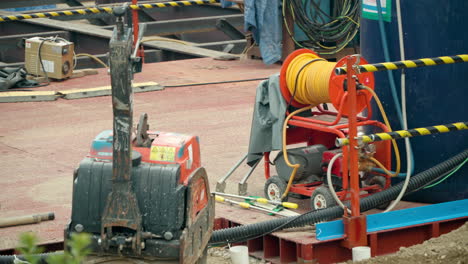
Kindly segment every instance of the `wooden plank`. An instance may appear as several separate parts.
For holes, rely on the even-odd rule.
[[[0,103],[24,102],[29,102],[48,101],[52,101],[56,100],[59,96],[57,95],[55,91],[13,91],[9,92],[4,92],[0,93]]]
[[[111,95],[111,86],[100,86],[100,87],[81,89],[65,90],[56,92],[63,98],[71,100],[74,99],[79,99],[92,97],[103,96]],[[164,87],[155,82],[145,82],[143,83],[139,83],[133,84],[133,91],[136,93],[154,91],[163,90]]]

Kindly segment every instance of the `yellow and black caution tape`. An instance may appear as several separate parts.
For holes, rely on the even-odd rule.
[[[16,21],[21,20],[39,18],[44,18],[64,16],[84,15],[88,14],[107,13],[112,13],[112,7],[89,7],[80,9],[50,12],[40,12],[28,14],[9,15],[5,16],[0,16],[0,22]],[[188,0],[186,1],[176,1],[153,3],[148,3],[133,5],[129,5],[129,9],[135,10],[155,8],[176,7],[211,4],[220,2],[220,0]]]
[[[391,132],[379,133],[361,136],[357,137],[358,142],[367,143],[378,141],[397,139],[417,136],[421,136],[442,133],[447,133],[445,132],[464,130],[468,129],[468,122],[458,122],[456,123],[418,128],[407,130],[400,130]],[[336,140],[336,145],[339,147],[344,146],[349,144],[349,139],[345,138],[340,138]]]
[[[422,67],[457,63],[468,62],[468,54],[461,54],[459,55],[449,56],[445,56],[430,58],[425,58],[413,60],[408,60],[392,62],[387,62],[372,64],[366,64],[357,66],[357,72],[371,72],[402,69]],[[346,67],[340,67],[335,69],[335,73],[339,75],[346,73]]]

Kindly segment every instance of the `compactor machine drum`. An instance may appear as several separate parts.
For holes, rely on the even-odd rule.
[[[114,128],[99,134],[92,143],[91,151],[80,164],[74,175],[72,214],[71,222],[65,231],[66,238],[75,232],[86,232],[92,235],[91,248],[94,256],[116,256],[155,260],[171,260],[183,263],[194,263],[202,260],[206,253],[206,247],[212,233],[214,214],[214,204],[210,194],[207,176],[204,168],[201,167],[198,137],[186,135],[148,130],[146,114],[141,115],[136,132],[132,128],[132,94],[131,81],[134,69],[138,69],[139,58],[132,56],[132,28],[124,24],[123,19],[131,21],[129,11],[124,8],[116,8],[113,13],[118,16],[117,25],[110,43],[110,65],[114,119]]]

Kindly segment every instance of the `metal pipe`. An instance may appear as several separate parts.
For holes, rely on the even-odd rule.
[[[350,69],[347,73],[347,84],[349,104],[349,114],[348,118],[349,126],[348,131],[350,140],[349,145],[349,170],[350,176],[351,198],[351,214],[354,218],[360,216],[360,194],[359,177],[358,160],[359,160],[357,147],[359,143],[355,139],[357,135],[357,112],[356,108],[357,102],[357,92],[355,78],[355,67],[357,67],[356,63],[359,57],[349,56],[347,59],[347,67]],[[345,174],[344,177],[348,177]]]
[[[32,224],[39,223],[42,221],[54,220],[55,216],[53,212],[49,212],[51,213],[36,214],[23,216],[6,218],[0,218],[0,228],[2,227],[6,227],[20,225]]]
[[[359,65],[356,70],[358,73],[392,70],[421,67],[430,66],[468,62],[468,54],[459,54],[461,55],[445,56],[429,58],[424,58],[413,60],[407,60],[391,62],[384,62],[380,63]],[[338,75],[346,74],[346,67],[339,67],[335,69],[335,73]]]
[[[225,186],[225,182],[232,174],[243,162],[246,158],[247,159],[248,154],[245,154],[228,172],[227,174],[217,181],[216,187],[216,191],[220,192],[224,192]]]
[[[215,200],[219,202],[224,202],[232,204],[238,205],[242,208],[247,209],[254,209],[265,212],[279,215],[288,217],[289,215],[283,213],[279,211],[270,210],[268,209],[257,206],[255,206],[245,202],[240,202],[229,199],[216,195],[215,196]]]
[[[224,196],[228,197],[254,201],[265,204],[269,203],[270,204],[276,205],[280,205],[287,208],[297,209],[299,204],[287,202],[281,202],[265,199],[267,198],[259,198],[237,195],[224,193],[216,192],[211,192],[214,194],[220,196]]]
[[[253,164],[249,170],[240,182],[240,184],[244,184],[252,174],[256,168],[259,163],[260,163],[261,159],[260,159],[254,164]]]
[[[260,163],[261,159],[259,159],[255,164],[254,163],[246,174],[238,184],[238,193],[241,195],[246,195],[247,193],[247,189],[248,187],[246,182],[250,177],[256,168],[259,163]]]
[[[4,16],[0,16],[0,22],[16,21],[21,20],[39,18],[45,18],[63,16],[68,16],[81,15],[103,13],[107,13],[111,14],[113,12],[112,7],[101,7],[98,6],[94,7],[90,7],[79,9],[62,11],[50,12],[41,12],[25,14],[11,15]],[[195,5],[203,5],[208,4],[219,3],[221,0],[188,0],[186,1],[176,1],[164,2],[148,3],[132,5],[129,5],[129,8],[133,10],[137,10],[155,8],[178,7],[188,6]]]
[[[455,123],[418,128],[406,130],[401,130],[390,132],[379,133],[361,136],[355,138],[361,143],[368,143],[378,141],[390,140],[394,139],[407,138],[417,136],[431,135],[433,134],[446,133],[451,131],[455,131],[464,130],[468,129],[468,122],[458,122]],[[336,146],[341,147],[349,144],[349,138],[336,138]]]

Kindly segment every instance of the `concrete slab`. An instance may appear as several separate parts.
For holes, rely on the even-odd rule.
[[[55,212],[56,220],[33,225],[4,228],[0,229],[0,250],[15,247],[20,232],[33,231],[39,235],[41,243],[57,242],[63,240],[63,229],[70,216],[70,210],[72,186],[72,172],[88,151],[92,140],[99,132],[112,128],[111,97],[105,96],[75,100],[58,99],[52,102],[0,103],[0,217],[7,217],[46,212]],[[148,113],[150,128],[165,131],[171,131],[198,135],[201,141],[202,163],[207,169],[213,191],[217,179],[223,175],[247,150],[255,91],[258,81],[251,81],[167,88],[161,91],[134,94],[134,112],[136,117],[143,112]],[[279,71],[279,65],[267,66],[258,61],[218,61],[208,58],[191,60],[146,64],[143,72],[135,76],[135,82],[146,82],[153,81],[163,85],[171,85],[228,81],[264,78]],[[82,89],[110,85],[109,77],[103,69],[100,74],[53,83],[47,87],[37,88],[42,91],[52,91]],[[259,195],[263,193],[263,175],[261,170],[256,171],[249,182],[249,194]],[[237,183],[248,169],[244,164],[228,184],[225,191],[233,193],[237,192]]]

